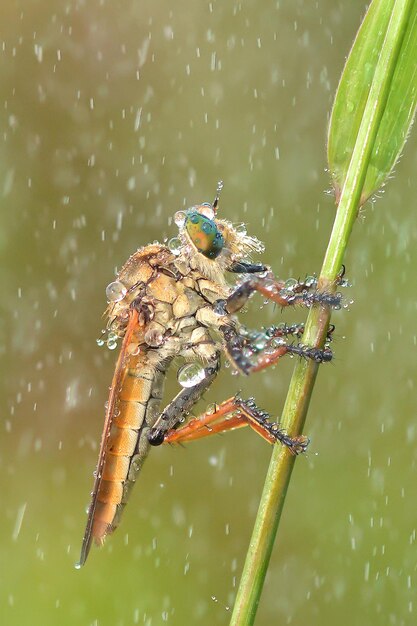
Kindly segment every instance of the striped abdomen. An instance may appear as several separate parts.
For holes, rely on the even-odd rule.
[[[116,528],[120,520],[121,513],[127,501],[132,486],[148,452],[149,444],[146,435],[148,428],[152,426],[157,419],[161,400],[165,369],[160,366],[161,357],[153,350],[149,350],[136,356],[131,356],[125,369],[114,406],[114,413],[105,448],[100,484],[98,488],[91,533],[96,543],[101,544],[107,535]]]

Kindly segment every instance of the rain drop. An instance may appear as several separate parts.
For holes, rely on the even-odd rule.
[[[174,220],[178,227],[181,228],[183,227],[186,219],[186,215],[185,211],[177,211],[174,215]]]
[[[203,381],[206,375],[204,368],[201,364],[195,363],[190,363],[182,366],[178,371],[177,375],[177,379],[179,383],[182,387],[188,388],[193,387],[199,383]]]
[[[171,252],[175,255],[179,255],[181,251],[182,245],[181,239],[177,237],[173,237],[175,238],[171,238],[168,242],[168,247]]]
[[[307,276],[304,282],[305,286],[309,288],[314,286],[317,284],[317,280],[315,276]]]
[[[198,207],[198,212],[206,217],[211,220],[213,220],[215,216],[215,212],[211,204],[207,203],[204,204]]]
[[[254,346],[258,352],[264,349],[266,345],[266,339],[261,334],[256,340],[254,343]]]
[[[107,342],[106,341],[108,349],[113,350],[117,347],[117,343],[118,337],[116,333],[112,332],[111,331],[108,335]]]
[[[290,278],[285,281],[285,289],[289,291],[293,291],[298,284],[298,282],[297,280],[293,278]]]
[[[128,354],[132,356],[137,356],[140,352],[140,348],[139,344],[135,343],[131,343],[128,347],[127,350]]]
[[[153,347],[157,347],[161,346],[164,340],[164,337],[161,331],[156,328],[149,328],[145,333],[144,338],[145,342],[150,346]]]
[[[107,286],[106,291],[106,295],[108,302],[117,302],[123,299],[127,292],[126,287],[119,281],[114,281]]]

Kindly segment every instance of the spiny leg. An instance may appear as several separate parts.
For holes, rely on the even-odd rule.
[[[328,348],[315,348],[310,346],[306,346],[302,344],[289,344],[283,343],[282,345],[261,354],[254,364],[251,367],[248,373],[258,372],[274,364],[286,354],[293,354],[303,358],[312,360],[318,363],[329,362],[333,357],[332,351]]]
[[[226,313],[231,314],[235,313],[241,309],[252,295],[257,291],[269,300],[273,301],[282,307],[293,306],[298,304],[310,307],[317,304],[334,308],[340,308],[341,304],[341,294],[317,291],[313,291],[316,287],[316,279],[312,278],[311,281],[295,281],[292,283],[281,281],[275,278],[270,271],[266,276],[255,276],[243,282],[231,293],[227,299],[219,300],[216,305],[216,310],[220,313]]]
[[[304,345],[300,343],[296,344],[289,344],[285,342],[284,338],[290,336],[301,338],[304,331],[304,324],[294,324],[290,326],[284,324],[278,327],[272,326],[264,329],[260,336],[260,341],[248,344],[252,350],[254,355],[260,355],[252,366],[249,373],[259,371],[276,363],[280,358],[286,354],[293,354],[319,363],[328,362],[332,359],[333,355],[327,343],[323,349]],[[331,325],[328,330],[327,335],[327,342],[331,341],[335,326]]]
[[[166,433],[180,423],[192,407],[200,398],[213,382],[220,368],[220,358],[218,354],[216,359],[204,368],[205,376],[202,381],[191,387],[183,388],[171,402],[166,407],[158,418],[154,425],[149,431],[147,436],[150,444],[156,446],[163,443]]]
[[[308,438],[301,436],[292,438],[281,429],[278,424],[269,421],[269,415],[258,407],[252,397],[245,401],[239,397],[235,396],[216,406],[214,410],[208,411],[197,418],[192,419],[186,424],[165,434],[164,443],[182,443],[205,437],[215,433],[221,433],[248,425],[252,428],[264,439],[270,443],[278,442],[287,447],[294,454],[299,454],[305,451],[309,442]]]
[[[331,361],[333,355],[331,350],[327,346],[323,348],[317,348],[300,344],[290,344],[286,342],[284,337],[290,335],[299,336],[303,329],[303,325],[295,325],[290,327],[285,326],[280,328],[273,326],[259,333],[242,334],[232,327],[223,325],[220,329],[224,339],[226,355],[235,367],[242,373],[247,375],[261,370],[274,364],[286,354],[293,354],[304,358],[313,360],[318,363]],[[335,327],[330,327],[328,336],[330,337]]]
[[[257,263],[251,263],[243,261],[233,262],[226,270],[232,273],[246,274],[263,273],[268,271],[268,267],[265,265]]]
[[[263,328],[261,332],[261,336],[263,335],[269,339],[272,339],[282,337],[294,336],[300,339],[304,332],[305,323],[296,323],[289,325],[282,323],[277,326],[273,325],[269,327]],[[332,337],[335,329],[335,325],[331,324],[327,332],[326,341],[328,342],[332,341]]]

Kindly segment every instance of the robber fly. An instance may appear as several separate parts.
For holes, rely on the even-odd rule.
[[[246,230],[218,217],[220,182],[214,202],[202,204],[174,214],[180,234],[166,245],[155,244],[142,247],[129,258],[107,290],[108,306],[107,343],[112,349],[120,339],[121,345],[110,390],[90,507],[78,566],[84,565],[93,541],[100,545],[119,524],[122,513],[150,447],[166,442],[187,441],[248,424],[270,443],[280,442],[296,455],[306,449],[308,438],[301,436],[292,438],[268,419],[268,415],[257,407],[253,399],[245,400],[235,396],[187,423],[182,423],[193,407],[218,375],[222,353],[237,371],[246,375],[274,364],[287,353],[321,362],[332,360],[332,353],[327,343],[323,349],[306,346],[299,342],[303,332],[303,324],[273,326],[258,332],[248,332],[235,315],[255,292],[282,307],[293,305],[340,307],[341,293],[318,292],[316,279],[279,281],[266,265],[251,262],[251,254],[263,252],[263,245],[254,237],[247,236]],[[182,388],[174,399],[161,411],[163,385],[169,367],[178,356],[186,362],[177,373]],[[230,285],[227,274],[238,275],[238,281]]]

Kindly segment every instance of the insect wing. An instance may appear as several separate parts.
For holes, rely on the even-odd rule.
[[[99,490],[101,485],[103,468],[106,458],[107,444],[112,424],[115,416],[117,405],[118,392],[126,370],[128,359],[128,349],[134,333],[139,325],[138,318],[138,314],[136,310],[130,309],[130,317],[116,365],[111,386],[100,447],[99,457],[95,474],[95,480],[88,512],[88,517],[82,545],[80,559],[76,566],[78,568],[84,565],[90,549],[93,537],[93,527]]]

